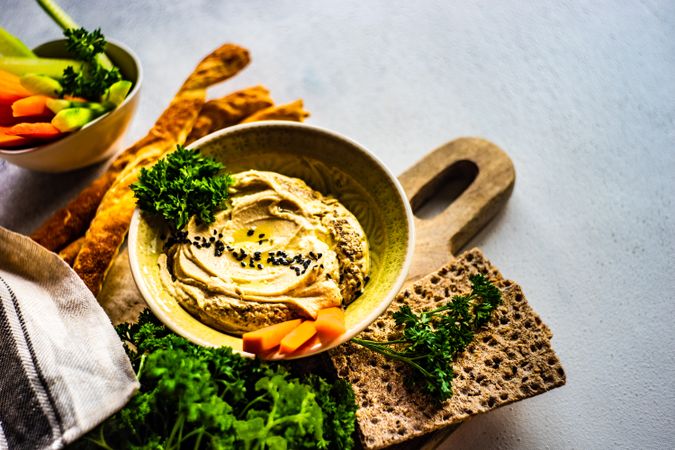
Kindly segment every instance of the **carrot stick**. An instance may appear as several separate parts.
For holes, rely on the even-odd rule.
[[[7,132],[8,128],[0,127],[0,148],[11,148],[22,147],[26,146],[31,145],[32,141],[28,138],[15,135],[8,134]]]
[[[270,350],[280,344],[281,340],[294,329],[301,325],[302,319],[293,319],[295,320],[286,321],[250,332],[244,333],[242,337],[243,339],[243,350],[251,353],[258,354]]]
[[[294,329],[283,338],[280,343],[280,353],[292,353],[316,334],[315,321],[306,320],[296,328]]]
[[[7,134],[40,139],[52,138],[61,135],[60,131],[50,123],[46,122],[37,122],[35,123],[20,123],[13,126],[8,129]]]
[[[344,310],[340,307],[332,307],[319,310],[316,321],[316,329],[322,341],[331,341],[342,335],[346,330]]]
[[[16,100],[12,105],[13,117],[40,116],[51,116],[53,114],[46,104],[49,97],[42,95],[31,95],[31,96]]]

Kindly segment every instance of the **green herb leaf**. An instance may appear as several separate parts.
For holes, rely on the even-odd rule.
[[[243,358],[228,348],[209,348],[195,345],[169,331],[147,310],[142,313],[138,323],[121,325],[116,328],[141,384],[140,390],[124,408],[74,445],[75,449],[95,446],[104,448],[157,449],[205,448],[210,449],[352,449],[356,407],[350,386],[344,382],[331,383],[317,375],[296,377],[288,366]]]
[[[68,50],[74,54],[78,59],[86,63],[80,72],[76,72],[71,66],[65,69],[61,78],[62,94],[69,94],[97,102],[110,86],[123,78],[118,68],[113,66],[105,56],[106,41],[99,28],[89,33],[83,28],[63,30],[67,40],[66,45]]]
[[[492,312],[501,302],[501,294],[498,288],[482,275],[475,275],[470,277],[472,288],[471,294],[454,296],[447,304],[436,309],[415,314],[407,304],[393,314],[396,324],[402,328],[402,339],[382,342],[355,338],[352,341],[385,356],[405,363],[411,366],[415,375],[407,380],[410,385],[421,384],[425,392],[438,401],[442,401],[452,396],[452,383],[454,376],[452,364],[456,356],[463,351],[473,338],[475,331],[489,321]]]
[[[229,174],[221,174],[224,166],[215,160],[200,155],[197,150],[189,150],[179,145],[176,150],[159,161],[150,169],[141,169],[139,181],[131,185],[139,206],[143,211],[163,217],[174,229],[179,230],[185,226],[193,215],[196,215],[200,223],[209,224],[215,220],[214,214],[228,196],[228,188],[233,182]]]

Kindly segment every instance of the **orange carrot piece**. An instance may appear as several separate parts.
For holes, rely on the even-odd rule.
[[[315,322],[307,319],[294,329],[283,338],[280,343],[280,353],[292,353],[316,334]]]
[[[0,105],[10,105],[17,101],[28,96],[12,91],[8,91],[0,89]]]
[[[65,100],[83,102],[88,102],[88,100],[82,97],[75,96],[66,94],[63,97]]]
[[[15,101],[12,105],[12,110],[14,117],[37,116],[51,116],[53,114],[46,104],[49,97],[42,95],[33,95]]]
[[[22,95],[23,97],[28,96],[33,94],[23,87],[20,82],[20,78],[16,75],[12,73],[2,70],[0,70],[0,91],[6,92],[10,92]]]
[[[7,128],[0,127],[0,148],[10,148],[23,147],[28,146],[32,144],[31,140],[27,138],[15,135],[11,135],[6,133]]]
[[[322,341],[331,341],[342,335],[346,330],[344,310],[340,307],[332,307],[319,310],[316,321],[316,329]]]
[[[35,123],[21,123],[14,125],[7,130],[7,134],[40,139],[52,138],[60,135],[62,133],[54,126],[48,122],[37,122]]]
[[[286,321],[250,332],[244,333],[242,337],[243,341],[243,350],[246,352],[257,354],[270,350],[280,344],[281,340],[294,329],[298,327],[302,321],[301,319],[293,319],[295,320]]]

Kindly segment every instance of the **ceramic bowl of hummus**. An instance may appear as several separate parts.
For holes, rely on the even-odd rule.
[[[202,225],[192,219],[182,231],[172,234],[162,222],[137,210],[132,221],[129,236],[129,253],[132,272],[137,285],[153,313],[175,332],[200,345],[228,346],[243,354],[241,334],[294,318],[313,319],[321,308],[341,306],[345,309],[346,333],[330,342],[314,341],[289,357],[308,356],[331,348],[350,339],[368,326],[387,308],[405,280],[414,247],[412,211],[400,184],[387,168],[361,145],[333,131],[298,123],[269,121],[236,126],[208,135],[190,146],[223,163],[233,179],[228,200],[212,224]]]

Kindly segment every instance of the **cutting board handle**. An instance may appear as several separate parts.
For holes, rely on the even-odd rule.
[[[413,280],[429,273],[446,263],[450,257],[462,248],[504,206],[512,191],[515,180],[515,171],[511,160],[505,152],[491,142],[477,138],[459,138],[443,145],[428,154],[401,175],[399,179],[415,212],[447,183],[453,174],[476,175],[473,180],[464,191],[441,212],[432,218],[426,219],[415,217],[416,246],[408,279]]]

